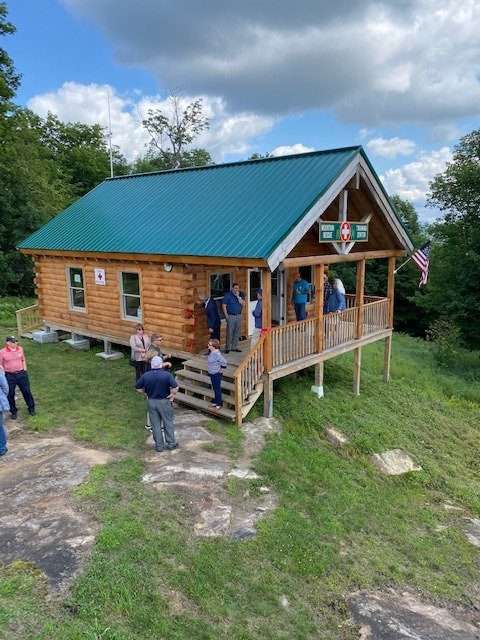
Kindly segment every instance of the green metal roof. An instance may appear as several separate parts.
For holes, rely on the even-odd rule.
[[[106,180],[23,241],[18,248],[53,250],[229,257],[267,258],[275,248],[315,203],[361,149],[357,146],[274,158],[126,176]]]

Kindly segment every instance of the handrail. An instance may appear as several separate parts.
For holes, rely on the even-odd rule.
[[[304,320],[277,327],[271,330],[272,344],[272,364],[274,368],[302,358],[311,355],[316,352],[316,334],[318,330],[318,322],[316,318],[308,318]]]
[[[257,343],[246,355],[242,360],[236,370],[234,375],[235,393],[235,403],[236,421],[239,426],[242,421],[242,407],[243,403],[249,396],[262,377],[264,372],[264,347],[265,335],[261,335]]]
[[[25,333],[37,328],[41,326],[42,322],[39,313],[39,306],[38,303],[28,307],[17,310],[16,313],[17,331],[19,336],[21,336]]]

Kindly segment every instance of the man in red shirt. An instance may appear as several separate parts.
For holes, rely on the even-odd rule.
[[[25,357],[23,349],[17,342],[16,337],[10,336],[5,339],[5,347],[0,350],[0,366],[4,369],[6,378],[9,386],[8,400],[12,419],[16,419],[17,415],[17,409],[15,401],[15,390],[18,385],[25,401],[30,415],[35,415],[35,404],[33,396],[30,389]]]

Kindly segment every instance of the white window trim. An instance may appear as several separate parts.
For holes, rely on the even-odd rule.
[[[66,268],[67,293],[69,309],[74,312],[87,313],[87,297],[86,288],[85,269],[83,266],[75,265],[67,265]],[[76,269],[82,271],[82,277],[83,287],[72,287],[70,273],[71,269]],[[84,307],[78,307],[73,304],[72,289],[78,289],[83,290],[84,294]]]
[[[120,310],[122,319],[131,322],[143,322],[143,313],[142,290],[141,273],[137,270],[128,269],[130,270],[119,271],[118,273],[120,296]],[[126,273],[136,274],[138,276],[139,284],[139,295],[133,294],[125,294],[123,290],[123,281],[122,274]],[[130,316],[125,313],[125,309],[124,300],[125,296],[138,297],[140,302],[140,307],[139,305],[140,313],[138,317]]]

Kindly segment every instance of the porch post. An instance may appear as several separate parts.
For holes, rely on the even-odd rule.
[[[323,315],[324,293],[324,264],[314,266],[315,272],[314,276],[315,288],[315,315],[316,321],[315,344],[316,353],[321,353],[323,350]],[[323,382],[324,370],[324,363],[320,362],[315,365],[315,383],[311,386],[311,390],[319,399],[324,396]]]
[[[363,333],[363,314],[364,296],[365,274],[365,268],[366,262],[364,258],[356,263],[356,294],[355,305],[358,309],[357,315],[356,334],[357,339],[362,337]]]
[[[355,336],[357,340],[362,337],[364,328],[363,323],[363,316],[365,273],[365,268],[366,262],[364,258],[356,263],[356,294],[355,305],[357,308],[357,318]],[[354,352],[353,392],[356,396],[360,394],[361,366],[362,347],[357,347]]]
[[[387,292],[388,305],[387,320],[388,328],[393,329],[394,292],[395,284],[394,270],[395,270],[396,261],[395,257],[390,257],[388,260],[388,269]],[[385,383],[389,382],[390,378],[391,355],[392,345],[392,335],[390,335],[385,339],[384,348],[384,362],[383,377]]]
[[[272,367],[272,348],[271,325],[271,274],[270,270],[266,269],[262,271],[262,328],[266,331],[264,343],[264,351],[263,355],[264,363],[263,389],[264,399],[264,417],[272,417],[273,413],[273,382],[270,375]]]

